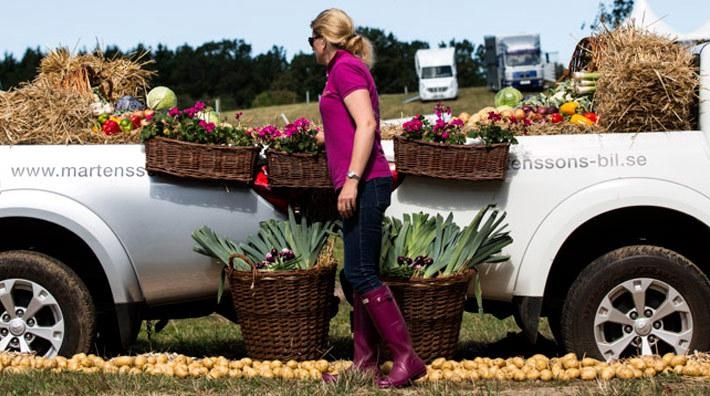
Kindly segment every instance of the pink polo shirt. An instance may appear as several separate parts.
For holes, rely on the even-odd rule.
[[[366,89],[369,93],[377,124],[372,152],[361,178],[365,180],[381,177],[391,176],[388,163],[381,146],[379,100],[374,80],[367,66],[358,58],[345,50],[338,50],[328,66],[327,80],[319,103],[321,116],[323,122],[328,168],[333,185],[337,189],[341,188],[345,182],[352,155],[356,126],[344,103],[344,98],[353,91],[359,89]]]

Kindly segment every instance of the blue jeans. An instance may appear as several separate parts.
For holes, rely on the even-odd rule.
[[[358,187],[357,209],[353,216],[347,219],[343,219],[344,269],[344,276],[355,291],[362,295],[382,285],[379,275],[379,269],[382,238],[382,228],[385,210],[389,207],[392,188],[392,177],[384,177],[370,180],[363,183]],[[344,290],[348,290],[348,285],[344,285]]]

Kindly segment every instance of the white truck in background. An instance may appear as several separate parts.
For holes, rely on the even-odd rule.
[[[419,83],[419,94],[420,100],[425,101],[447,99],[453,99],[457,97],[458,91],[457,72],[455,58],[455,50],[452,46],[447,48],[425,49],[417,50],[415,54],[415,68]]]
[[[543,90],[546,80],[554,80],[555,66],[549,59],[549,54],[542,54],[539,34],[518,34],[503,36],[484,36],[485,56],[485,62],[487,77],[487,84],[490,89],[496,91],[508,86],[523,90]]]

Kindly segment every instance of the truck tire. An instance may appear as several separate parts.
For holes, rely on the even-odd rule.
[[[30,251],[9,251],[0,253],[0,352],[33,352],[40,356],[51,357],[59,355],[69,356],[90,350],[95,332],[96,318],[95,308],[88,289],[77,275],[68,267],[59,261],[43,254]]]
[[[582,271],[571,287],[564,304],[560,321],[562,336],[567,350],[581,356],[585,355],[600,359],[608,360],[640,355],[673,353],[684,354],[695,350],[706,351],[710,348],[710,334],[707,330],[710,326],[710,282],[697,266],[684,257],[670,250],[654,246],[638,245],[617,249],[598,258]]]

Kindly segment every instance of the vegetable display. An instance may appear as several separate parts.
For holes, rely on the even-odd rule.
[[[161,85],[150,90],[147,96],[147,101],[146,103],[149,108],[155,110],[167,110],[177,106],[177,97],[175,93],[170,89]]]
[[[494,101],[496,107],[505,105],[513,107],[517,105],[523,98],[523,94],[515,88],[511,87],[505,87],[497,92],[495,96]]]
[[[501,249],[513,242],[503,222],[506,216],[505,212],[501,213],[490,205],[481,209],[468,225],[462,229],[453,222],[453,213],[444,218],[439,214],[433,216],[423,213],[404,214],[402,220],[390,217],[385,218],[381,256],[381,271],[383,275],[401,278],[421,277],[425,278],[453,276],[471,268],[475,268],[482,263],[495,263],[507,260],[509,256],[501,255]]]
[[[261,271],[277,271],[304,270],[312,268],[318,265],[318,259],[329,237],[334,234],[336,221],[316,222],[309,222],[304,218],[298,221],[290,207],[288,220],[277,220],[273,219],[261,222],[258,232],[247,237],[244,242],[237,243],[219,235],[207,226],[203,226],[193,231],[192,238],[198,244],[193,248],[198,253],[215,258],[224,266],[230,266],[237,271],[251,271],[255,269]],[[224,271],[217,297],[222,295],[224,288]]]

